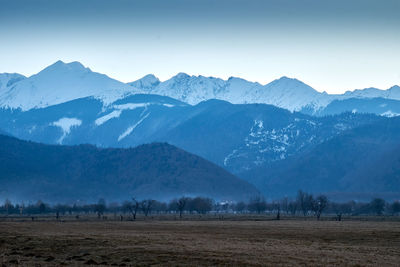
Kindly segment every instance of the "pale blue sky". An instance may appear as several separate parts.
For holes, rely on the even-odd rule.
[[[153,73],[163,81],[181,71],[193,75],[201,75],[225,78],[236,76],[264,84],[283,75],[300,79],[320,91],[339,93],[351,89],[370,87],[387,88],[400,82],[400,1],[394,0],[203,0],[146,0],[140,1],[112,0],[0,0],[0,72],[16,72],[30,76],[59,59],[66,61],[79,61],[94,70],[125,82],[135,80],[149,73]]]

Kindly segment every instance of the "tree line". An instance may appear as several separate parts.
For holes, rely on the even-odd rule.
[[[318,220],[323,213],[328,214],[334,214],[339,221],[343,215],[400,215],[400,202],[396,201],[389,203],[382,199],[376,198],[368,202],[363,202],[349,201],[344,203],[329,201],[325,195],[313,195],[300,190],[296,198],[290,199],[286,197],[276,201],[267,202],[263,196],[256,196],[245,202],[218,202],[206,197],[182,197],[174,199],[168,202],[163,202],[151,199],[144,199],[140,200],[135,198],[119,203],[109,203],[108,205],[104,199],[100,199],[97,203],[89,204],[60,204],[52,205],[39,201],[33,204],[26,205],[13,203],[7,199],[0,207],[0,214],[5,215],[19,214],[24,215],[55,214],[57,218],[64,215],[96,214],[100,219],[107,213],[119,214],[122,218],[128,214],[134,221],[139,213],[147,217],[151,214],[177,214],[181,218],[186,214],[228,213],[235,214],[274,214],[278,220],[282,214],[294,216],[315,216]]]

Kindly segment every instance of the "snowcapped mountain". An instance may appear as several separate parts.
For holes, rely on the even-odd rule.
[[[148,93],[162,95],[171,97],[192,105],[208,99],[214,99],[219,92],[225,89],[225,83],[223,80],[210,77],[210,78],[202,76],[190,76],[184,73],[180,73],[165,82],[152,82],[153,86],[140,87],[140,84],[148,85],[149,75],[137,81],[129,84],[134,85]],[[152,75],[153,79],[151,81],[155,80]]]
[[[332,100],[334,96],[319,92],[302,82],[296,79],[285,77],[273,81],[267,85],[263,86],[261,90],[259,88],[248,93],[253,94],[251,100],[252,102],[258,99],[262,103],[270,104],[293,111],[298,111],[307,106],[315,110],[317,110],[327,105]]]
[[[158,79],[151,75],[151,80],[156,82],[149,82],[149,77],[147,76],[130,84],[149,93],[168,96],[193,105],[205,100],[214,99],[224,100],[234,104],[259,103],[270,104],[293,111],[297,111],[306,106],[311,106],[317,109],[327,105],[333,96],[318,92],[309,86],[296,79],[283,77],[272,82],[264,86],[258,83],[250,82],[243,79],[232,77],[225,81],[219,78],[199,76],[190,76],[184,73],[179,74],[164,82],[160,83]]]
[[[358,89],[353,91],[348,91],[342,96],[345,98],[385,98],[389,99],[400,100],[400,87],[396,85],[386,90],[383,90],[375,88]]]
[[[128,83],[130,85],[137,88],[141,88],[143,89],[150,90],[160,84],[160,80],[152,74],[149,74],[134,82]]]
[[[0,95],[7,90],[7,88],[12,86],[13,84],[26,78],[25,76],[15,73],[1,73],[0,76]]]
[[[184,73],[181,73],[164,82],[160,82],[154,75],[148,75],[130,84],[148,93],[168,96],[193,105],[205,100],[214,99],[224,100],[234,104],[260,103],[273,105],[293,111],[301,111],[310,114],[323,114],[325,109],[333,100],[342,100],[354,98],[361,99],[382,98],[396,100],[400,100],[400,86],[394,86],[387,90],[382,90],[373,88],[369,88],[362,90],[349,91],[341,95],[332,95],[325,92],[321,93],[304,83],[296,79],[290,78],[284,76],[265,85],[244,80],[244,79],[232,77],[227,80],[212,77],[196,76],[190,76]],[[357,109],[351,105],[347,106],[342,105],[342,110],[337,112],[351,111]]]
[[[92,97],[100,99],[106,104],[110,103],[128,94],[139,93],[140,90],[113,79],[103,74],[92,72],[89,68],[85,68],[81,63],[77,62],[65,63],[61,61],[57,62],[38,73],[28,78],[24,79],[21,77],[20,81],[12,83],[8,82],[8,86],[0,90],[0,107],[19,108],[23,110],[28,110],[34,108],[39,108],[58,104],[84,97]]]
[[[199,76],[191,76],[184,73],[180,73],[162,83],[155,75],[150,74],[136,81],[126,84],[110,78],[103,74],[93,72],[78,62],[65,63],[58,61],[37,74],[27,78],[18,74],[0,74],[0,107],[26,110],[45,107],[63,103],[80,98],[91,97],[101,100],[104,106],[130,95],[140,93],[167,96],[189,104],[194,105],[206,100],[215,99],[223,100],[235,104],[245,104],[258,103],[274,105],[292,111],[300,111],[307,114],[316,115],[326,114],[325,109],[335,100],[341,101],[349,99],[366,99],[379,98],[400,101],[400,86],[394,86],[387,90],[381,90],[374,88],[369,88],[361,90],[349,91],[341,95],[333,95],[318,92],[306,84],[296,79],[283,77],[265,85],[234,77],[224,80],[219,78]],[[399,113],[397,109],[387,109],[375,106],[369,101],[355,105],[353,100],[341,103],[337,108],[331,109],[338,113],[349,111],[372,112],[378,114],[388,114],[393,117]],[[372,108],[360,108],[360,106],[367,106]],[[380,101],[374,101],[383,105]]]

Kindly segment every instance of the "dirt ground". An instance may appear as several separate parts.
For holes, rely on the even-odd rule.
[[[230,266],[291,266],[295,265],[320,266],[332,265],[349,266],[400,266],[400,223],[395,221],[315,221],[307,220],[255,221],[157,221],[153,220],[141,221],[71,221],[62,222],[52,221],[20,221],[16,222],[0,221],[0,263],[4,266],[25,266],[94,265],[135,266],[139,265],[170,266],[213,266],[217,265]]]

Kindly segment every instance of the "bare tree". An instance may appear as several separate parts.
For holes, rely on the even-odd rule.
[[[273,204],[273,209],[276,210],[277,210],[277,214],[276,219],[279,220],[280,220],[280,218],[281,204],[279,201],[275,202]]]
[[[297,210],[298,206],[298,203],[295,201],[290,201],[288,205],[288,208],[290,212],[292,215],[296,215]]]
[[[12,206],[13,208],[12,202],[8,199],[6,199],[4,205],[5,211],[6,209],[7,214],[10,214],[11,212]]]
[[[235,206],[235,210],[240,213],[241,213],[245,210],[247,206],[246,203],[245,204],[242,200],[241,202],[238,202]]]
[[[370,209],[370,210],[378,215],[382,215],[385,207],[385,201],[383,199],[379,198],[375,198],[369,203]]]
[[[149,199],[147,200],[142,200],[140,204],[140,206],[145,216],[147,217],[151,212],[152,207],[154,203],[154,200]]]
[[[22,215],[24,210],[24,204],[21,204],[19,207],[19,211],[20,215]]]
[[[102,215],[103,215],[106,208],[106,203],[104,199],[100,199],[96,205],[95,206],[95,211],[97,214],[99,219],[100,219]]]
[[[304,192],[301,190],[298,191],[297,199],[298,205],[302,211],[304,216],[306,216],[309,208],[308,203],[308,194]]]
[[[289,202],[288,197],[284,197],[281,202],[281,206],[284,212],[287,214],[289,213]]]
[[[313,204],[314,208],[318,221],[319,220],[321,215],[323,211],[327,206],[328,204],[328,200],[326,196],[324,195],[320,195],[313,201],[314,205]]]
[[[209,198],[199,197],[197,197],[190,200],[190,206],[192,206],[193,210],[200,214],[205,214],[213,209],[213,200]]]
[[[180,219],[181,217],[182,219],[182,214],[186,205],[186,204],[188,200],[188,198],[186,197],[182,197],[176,201],[176,206],[179,212]]]
[[[39,213],[43,214],[44,213],[46,212],[46,204],[41,201],[38,201],[38,205],[37,203],[39,209]]]
[[[391,206],[391,211],[393,215],[400,213],[400,202],[398,201],[396,201],[392,203]]]
[[[259,214],[265,211],[267,207],[267,204],[265,200],[262,196],[257,196],[253,198],[252,198],[249,203],[248,207],[250,211],[255,211]]]
[[[136,220],[136,216],[138,211],[140,207],[140,202],[136,200],[137,199],[133,197],[132,199],[132,203],[130,202],[129,202],[125,204],[127,209],[130,211],[133,217],[133,220]]]

